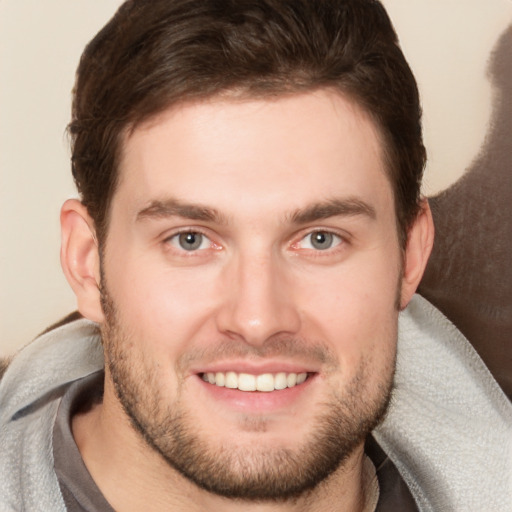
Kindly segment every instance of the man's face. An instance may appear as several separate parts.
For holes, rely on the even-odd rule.
[[[296,495],[320,482],[351,457],[360,456],[364,438],[380,419],[388,401],[394,367],[401,265],[391,186],[385,172],[378,135],[372,122],[353,104],[335,93],[321,91],[278,99],[248,101],[220,99],[177,107],[140,127],[125,141],[120,169],[120,182],[111,206],[111,218],[102,265],[105,320],[103,327],[107,362],[106,400],[115,393],[134,425],[170,465],[202,487],[223,495],[254,499],[280,499]]]

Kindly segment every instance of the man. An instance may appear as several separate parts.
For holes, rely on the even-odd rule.
[[[73,146],[73,172],[82,200],[67,200],[62,209],[62,265],[85,319],[44,335],[13,361],[2,382],[3,468],[15,468],[0,489],[6,510],[347,510],[416,510],[454,499],[442,489],[431,494],[435,475],[423,486],[401,466],[387,429],[396,417],[390,414],[379,441],[399,467],[402,477],[371,435],[386,413],[393,389],[399,312],[409,304],[425,268],[434,237],[431,214],[419,191],[424,161],[417,88],[383,7],[376,1],[255,0],[250,1],[132,0],[123,4],[114,18],[86,48],[78,70],[70,130]],[[431,311],[421,301],[416,309]]]

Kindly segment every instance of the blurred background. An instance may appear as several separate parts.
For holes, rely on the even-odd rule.
[[[32,339],[50,324],[75,309],[75,299],[61,272],[59,260],[59,211],[63,200],[76,195],[70,172],[68,144],[65,131],[70,115],[70,102],[75,70],[83,47],[113,14],[121,0],[0,0],[0,357],[11,354]],[[487,75],[489,58],[500,36],[512,23],[512,0],[382,0],[394,23],[404,51],[417,78],[423,99],[425,140],[429,156],[423,192],[432,195],[446,188],[460,177],[478,155],[488,129],[494,91]]]

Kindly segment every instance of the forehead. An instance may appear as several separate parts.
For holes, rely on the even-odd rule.
[[[137,127],[123,142],[119,186],[114,198],[132,202],[135,208],[143,208],[150,201],[170,196],[201,204],[215,203],[223,206],[229,215],[230,204],[241,195],[245,198],[244,207],[262,211],[300,207],[314,197],[320,200],[338,196],[358,196],[363,193],[372,194],[379,190],[386,192],[381,200],[392,201],[391,188],[386,175],[383,152],[378,131],[370,117],[355,103],[335,92],[322,90],[308,93],[267,99],[214,98],[204,101],[174,106]]]

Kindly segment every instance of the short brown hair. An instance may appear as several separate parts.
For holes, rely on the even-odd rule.
[[[70,127],[73,174],[83,202],[94,221],[100,243],[106,235],[110,202],[116,188],[119,160],[123,136],[142,122],[179,102],[211,97],[229,90],[255,97],[301,92],[326,87],[333,88],[357,102],[373,119],[381,133],[387,168],[394,193],[397,222],[402,245],[406,243],[408,229],[419,211],[421,179],[426,159],[421,130],[421,110],[416,82],[398,44],[395,32],[383,6],[375,0],[127,0],[108,23],[86,47],[78,67]]]

